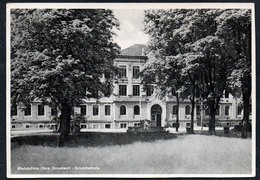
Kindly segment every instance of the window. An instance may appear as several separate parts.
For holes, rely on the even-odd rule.
[[[147,96],[151,96],[153,93],[153,86],[149,85],[146,87],[146,94]]]
[[[190,106],[186,106],[185,109],[185,113],[186,115],[190,115],[190,110],[191,110]]]
[[[205,110],[205,115],[209,115],[210,113],[210,108],[208,106]]]
[[[134,127],[140,127],[140,123],[134,123]]]
[[[111,127],[111,124],[105,124],[105,128],[108,129],[112,128]]]
[[[31,125],[27,124],[26,123],[25,128],[30,128],[30,126]]]
[[[216,115],[219,116],[220,114],[220,107],[219,104],[216,110]]]
[[[201,106],[196,106],[196,114],[199,115],[200,115],[200,110],[201,112],[200,107]]]
[[[15,128],[17,127],[14,125],[12,125],[12,129]]]
[[[86,105],[80,105],[80,114],[85,116],[86,114]]]
[[[177,94],[175,88],[172,88],[172,96],[176,96]]]
[[[108,116],[110,115],[110,105],[105,105],[105,115]]]
[[[140,115],[140,108],[137,104],[135,107],[134,105],[134,115]]]
[[[225,90],[225,98],[229,98],[229,94],[228,90]]]
[[[133,78],[138,78],[139,76],[140,71],[140,67],[138,66],[133,66]]]
[[[44,128],[45,127],[44,124],[40,124],[39,123],[38,128]]]
[[[42,105],[38,105],[38,114],[39,116],[43,116],[44,114],[44,106]]]
[[[178,110],[177,105],[174,105],[173,108],[173,115],[177,115],[178,114]]]
[[[138,85],[133,85],[133,96],[140,96],[140,86]]]
[[[229,116],[229,106],[225,106],[225,115],[228,116]]]
[[[126,115],[126,106],[125,105],[121,105],[120,108],[120,115]]]
[[[243,107],[240,105],[238,105],[238,113],[236,114],[241,115],[242,113]]]
[[[86,129],[87,127],[87,125],[85,124],[81,124],[81,129]]]
[[[126,128],[127,126],[127,124],[125,123],[121,123],[120,126],[120,128]]]
[[[126,96],[127,94],[127,86],[125,85],[119,85],[119,95],[122,96]]]
[[[93,115],[99,115],[99,105],[93,105]]]
[[[53,116],[57,116],[57,107],[52,107],[51,110],[51,115]]]
[[[26,105],[24,115],[27,116],[31,115],[31,105]]]
[[[11,116],[17,116],[17,106],[16,105],[12,105],[11,108]]]
[[[99,129],[99,124],[93,124],[93,129]]]
[[[119,66],[119,77],[122,78],[127,77],[126,74],[126,66]]]

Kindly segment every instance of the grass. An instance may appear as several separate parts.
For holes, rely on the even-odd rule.
[[[11,169],[13,174],[43,174],[47,173],[52,174],[116,174],[251,174],[251,140],[247,139],[229,138],[212,136],[192,135],[186,135],[173,139],[142,142],[141,141],[123,145],[110,144],[103,147],[99,146],[88,146],[57,148],[59,147],[24,145],[14,146],[11,151]],[[17,170],[17,167],[69,167],[69,170]],[[86,169],[80,170],[74,167],[82,167]],[[119,142],[125,138],[121,137]],[[95,136],[97,141],[97,136]]]
[[[176,134],[166,133],[148,133],[150,132],[142,133],[104,133],[88,132],[86,133],[74,134],[69,136],[69,139],[66,145],[68,147],[82,146],[89,147],[103,146],[116,145],[122,145],[129,144],[140,141],[141,142],[146,142],[158,140],[163,139],[169,139],[176,138]],[[13,148],[18,146],[25,145],[38,145],[56,147],[58,146],[59,137],[59,133],[52,133],[48,135],[35,135],[19,136],[11,138],[12,146]]]

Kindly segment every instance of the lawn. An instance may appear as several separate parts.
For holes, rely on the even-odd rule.
[[[12,147],[11,154],[11,159],[12,165],[11,169],[13,174],[174,174],[250,174],[252,169],[251,156],[251,139],[229,138],[223,137],[196,135],[184,135],[177,138],[169,138],[166,140],[160,140],[143,142],[139,141],[133,143],[120,145],[113,143],[102,146],[85,146],[60,148],[52,146],[32,145],[17,145]],[[37,169],[24,170],[28,167],[33,167]],[[22,171],[19,167],[25,168]]]

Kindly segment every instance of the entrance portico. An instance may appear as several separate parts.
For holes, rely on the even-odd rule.
[[[162,109],[160,105],[156,104],[152,106],[151,109],[151,118],[152,122],[151,120],[151,125],[154,127],[161,127],[162,123]]]

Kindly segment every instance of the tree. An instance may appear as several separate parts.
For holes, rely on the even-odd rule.
[[[11,11],[11,90],[12,102],[15,104],[19,102],[28,103],[33,100],[38,99],[46,103],[54,103],[61,111],[61,119],[60,123],[61,129],[59,143],[62,147],[67,140],[70,130],[70,119],[73,107],[77,106],[81,103],[83,98],[98,98],[103,95],[108,96],[112,90],[112,82],[115,71],[113,64],[113,59],[118,52],[119,48],[112,40],[114,33],[112,30],[114,27],[118,28],[119,24],[113,15],[112,10],[98,9],[90,9],[86,10],[80,9],[75,10],[71,9],[16,9]]]
[[[228,10],[224,12],[217,18],[218,26],[217,35],[222,38],[224,42],[230,49],[226,50],[229,55],[234,61],[234,70],[230,79],[231,80],[229,84],[230,88],[233,89],[233,94],[237,94],[239,88],[242,93],[243,105],[244,112],[243,119],[243,128],[241,136],[246,139],[247,135],[247,129],[249,122],[250,107],[251,89],[251,54],[252,50],[251,45],[252,40],[251,39],[251,33],[252,27],[251,23],[252,17],[251,19],[252,14],[250,9],[235,9],[233,10]]]
[[[195,9],[178,9],[174,10],[154,10],[146,11],[145,16],[145,31],[150,35],[149,50],[153,53],[162,61],[166,61],[167,57],[172,57],[170,61],[175,61],[179,58],[183,60],[180,72],[182,82],[190,91],[192,105],[193,105],[196,89],[199,89],[203,99],[207,100],[207,103],[210,108],[210,113],[209,132],[214,135],[215,131],[215,116],[217,107],[224,90],[227,88],[227,81],[233,69],[232,64],[233,59],[230,56],[225,50],[227,46],[220,37],[216,35],[218,26],[217,19],[225,10]],[[167,68],[169,72],[176,70]],[[163,65],[161,68],[166,69]],[[183,82],[185,79],[186,83]]]

